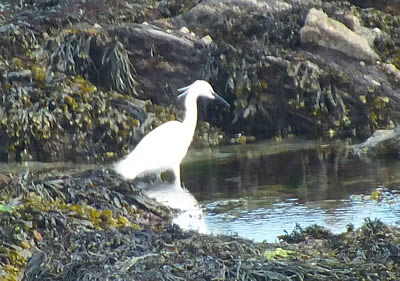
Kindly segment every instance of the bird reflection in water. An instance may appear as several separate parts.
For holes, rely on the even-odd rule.
[[[208,231],[201,207],[195,197],[184,187],[182,187],[179,179],[171,182],[162,182],[158,181],[157,183],[153,184],[138,183],[138,186],[146,195],[164,205],[178,211],[172,222],[178,225],[184,230],[192,230],[197,231],[200,233],[208,233]]]

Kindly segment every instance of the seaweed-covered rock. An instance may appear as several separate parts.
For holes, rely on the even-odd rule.
[[[46,171],[0,177],[0,238],[3,243],[0,247],[0,279],[5,280],[89,280],[96,279],[107,280],[177,280],[208,280],[216,277],[227,280],[314,280],[354,280],[360,278],[386,280],[395,280],[399,278],[400,253],[399,232],[397,228],[388,226],[379,221],[367,220],[360,229],[349,228],[346,233],[335,235],[325,229],[315,226],[304,229],[300,227],[281,237],[281,242],[277,244],[256,243],[236,236],[212,236],[183,231],[171,223],[170,217],[171,211],[147,197],[130,182],[123,181],[120,177],[107,170],[65,171],[61,173],[54,168]]]
[[[316,225],[308,227],[305,230],[298,226],[292,233],[281,236],[282,241],[287,241],[292,246],[287,249],[295,249],[298,251],[302,251],[306,258],[315,257],[319,256],[319,262],[329,261],[331,272],[337,270],[340,263],[345,263],[348,274],[347,278],[378,280],[394,280],[399,277],[392,273],[398,271],[400,264],[399,256],[400,242],[397,237],[398,229],[386,225],[378,220],[372,220],[367,218],[361,228],[357,229],[350,225],[348,227],[348,231],[341,234],[334,235],[325,229]],[[338,272],[343,272],[343,269]]]
[[[231,111],[223,110],[215,104],[207,108],[200,102],[200,120],[207,120],[233,135],[253,136],[257,139],[295,134],[354,136],[370,136],[375,130],[393,128],[400,119],[397,90],[400,79],[399,17],[381,10],[360,8],[346,1],[249,1],[245,0],[225,1],[116,1],[112,0],[94,1],[67,0],[23,2],[8,0],[1,5],[0,32],[0,81],[1,95],[22,96],[15,100],[20,109],[13,111],[7,102],[2,107],[11,122],[17,122],[23,125],[4,125],[0,140],[3,144],[2,158],[51,159],[60,156],[61,142],[53,139],[58,135],[66,136],[67,142],[73,153],[81,158],[106,158],[110,155],[125,154],[155,122],[162,120],[159,116],[148,116],[142,107],[127,110],[126,101],[134,105],[134,98],[150,101],[165,108],[177,106],[176,89],[199,79],[209,80],[217,91],[232,104]],[[71,110],[79,99],[66,97],[60,88],[69,88],[68,82],[80,76],[96,88],[95,94],[103,104],[111,104],[106,115],[79,108],[82,112]],[[66,100],[69,113],[77,122],[71,126],[70,117],[62,121],[46,108],[49,103],[51,108],[59,106],[57,98]],[[47,112],[27,121],[31,123],[24,130],[26,117],[21,111]],[[94,120],[110,124],[105,137],[103,127]],[[320,16],[311,29],[310,20],[312,14]],[[306,40],[316,34],[329,40]],[[50,132],[45,134],[33,122],[38,122]],[[91,126],[82,125],[81,117],[92,122]],[[203,130],[198,143],[203,143],[207,133]],[[341,32],[330,33],[328,26],[333,27]],[[65,134],[72,131],[72,140]],[[26,96],[32,96],[34,100],[28,101]],[[128,120],[140,120],[122,124]],[[218,143],[218,137],[210,143]],[[141,120],[138,115],[145,115]]]
[[[304,27],[310,7],[306,3],[273,1],[266,3],[250,3],[246,1],[235,1],[229,4],[222,1],[207,1],[199,4],[189,11],[168,21],[168,26],[187,27],[199,36],[209,35],[214,40],[204,72],[215,85],[219,92],[223,92],[234,104],[232,115],[233,125],[226,127],[235,132],[243,132],[258,137],[294,133],[328,134],[333,132],[342,135],[367,135],[376,128],[389,127],[398,119],[397,112],[390,109],[398,106],[393,75],[378,65],[366,65],[337,52],[315,47],[300,45],[300,32]],[[367,37],[369,44],[363,38],[369,58],[380,59],[369,45],[374,36],[373,26],[365,27],[351,15],[360,16],[345,3],[319,2],[314,6],[333,16],[332,21],[347,30],[357,38],[361,36],[349,30],[336,20],[341,20]],[[389,100],[381,109],[374,100]],[[158,26],[166,26],[165,21],[158,21]],[[365,89],[372,93],[366,98]],[[340,8],[340,13],[336,12],[335,8]]]
[[[92,238],[96,236],[96,231],[124,228],[137,233],[142,226],[153,228],[159,227],[163,224],[162,217],[167,223],[171,213],[167,208],[160,205],[145,196],[130,183],[125,182],[117,176],[106,171],[90,171],[59,174],[61,173],[54,169],[47,172],[14,176],[1,176],[0,207],[0,223],[1,227],[0,236],[2,242],[0,258],[1,267],[0,276],[1,280],[21,280],[22,271],[27,265],[28,260],[32,257],[29,265],[33,264],[37,266],[49,256],[50,252],[44,254],[42,249],[37,256],[31,254],[51,243],[51,253],[59,253],[59,258],[68,257],[70,252],[90,246],[78,243],[73,239],[66,243],[65,238],[80,233],[86,233],[83,237],[88,237],[87,242],[93,243]],[[45,271],[45,267],[28,267],[25,277],[29,280],[42,280],[38,271]]]
[[[1,94],[7,95],[8,99],[3,99],[0,103],[0,108],[3,151],[7,152],[6,159],[36,159],[40,160],[63,159],[105,158],[107,153],[118,153],[122,150],[128,150],[129,144],[137,142],[144,129],[139,126],[145,122],[147,117],[144,111],[144,105],[127,96],[122,95],[112,91],[104,92],[82,77],[78,76],[68,78],[59,73],[54,73],[39,65],[24,64],[21,68],[29,68],[32,73],[27,83],[10,79],[7,75],[8,80],[0,90]]]
[[[95,28],[67,30],[64,30],[62,40],[51,54],[50,59],[50,63],[55,70],[68,74],[75,75],[81,75],[87,77],[92,81],[107,88],[135,96],[138,96],[137,90],[138,86],[138,82],[135,74],[135,70],[130,60],[128,52],[120,41],[112,42],[105,36],[101,34],[101,30]]]

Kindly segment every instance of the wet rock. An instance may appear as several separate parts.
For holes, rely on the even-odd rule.
[[[32,71],[30,70],[21,70],[23,71],[13,72],[9,72],[6,77],[8,82],[12,83],[13,82],[20,82],[24,81],[26,82],[30,82],[32,78]]]
[[[232,1],[226,0],[221,1],[215,0],[210,0],[212,1],[201,2],[191,9],[184,13],[176,17],[168,19],[167,22],[179,29],[181,26],[186,26],[200,36],[204,36],[209,35],[214,38],[230,41],[230,35],[224,39],[220,37],[227,33],[234,32],[237,27],[238,36],[241,32],[241,28],[246,28],[247,23],[240,27],[235,24],[242,21],[244,16],[248,17],[252,15],[254,16],[265,15],[269,13],[278,13],[290,10],[292,6],[285,2],[276,0],[265,2],[258,1],[236,0]],[[165,22],[164,22],[157,23],[164,26]]]
[[[388,130],[378,130],[370,137],[362,143],[353,147],[353,152],[359,155],[365,155],[377,157],[386,157],[399,159],[400,155],[400,129],[398,126],[397,128]]]
[[[372,62],[380,60],[378,55],[376,53],[370,46],[365,38],[357,34],[348,28],[343,24],[335,20],[328,17],[325,13],[314,8],[312,8],[307,16],[304,27],[300,31],[301,40],[303,44],[312,43],[324,47],[340,51],[351,57]]]
[[[353,3],[353,4],[361,7],[362,8],[373,8],[386,11],[387,12],[397,15],[400,13],[400,2],[397,0],[383,0],[379,1],[367,0],[350,0],[349,2]]]
[[[113,27],[107,31],[113,36],[118,36],[127,40],[126,48],[134,59],[134,65],[136,72],[141,78],[140,80],[143,91],[142,98],[150,98],[153,102],[158,103],[177,104],[175,91],[183,85],[190,84],[192,81],[200,78],[202,67],[205,63],[202,59],[202,52],[206,50],[206,46],[200,38],[189,33],[183,33],[178,30],[173,30],[163,29],[151,24],[134,24],[127,27]],[[153,79],[155,75],[159,79]]]

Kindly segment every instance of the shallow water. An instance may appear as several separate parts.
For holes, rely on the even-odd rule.
[[[236,234],[258,241],[275,242],[278,236],[293,230],[297,224],[303,227],[315,224],[324,226],[336,233],[345,231],[348,224],[352,224],[356,227],[361,226],[365,217],[378,218],[389,224],[400,225],[400,161],[370,159],[353,155],[344,148],[349,146],[342,142],[330,143],[312,142],[296,139],[293,139],[278,143],[266,143],[199,150],[191,150],[182,168],[182,178],[184,186],[193,194],[204,210],[204,219],[210,233]]]
[[[199,150],[191,149],[182,166],[182,183],[185,189],[175,183],[137,183],[146,194],[171,207],[183,211],[173,220],[186,229],[194,229],[204,233],[225,234],[236,234],[257,241],[275,242],[278,236],[292,231],[298,223],[302,228],[315,224],[324,226],[336,233],[343,232],[350,223],[359,228],[366,217],[377,218],[388,224],[400,226],[400,161],[383,159],[371,159],[349,154],[349,145],[341,141],[329,143],[296,139],[289,139],[278,143],[270,142],[247,145],[230,146]],[[49,163],[27,162],[20,164],[0,163],[0,173],[22,173],[47,170],[76,171],[87,169],[109,168],[111,165],[64,163]]]

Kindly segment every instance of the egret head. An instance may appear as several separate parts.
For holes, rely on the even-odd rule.
[[[229,103],[215,92],[212,87],[207,81],[202,80],[198,80],[188,86],[178,89],[179,92],[183,93],[178,96],[178,100],[179,99],[187,95],[195,96],[196,98],[201,96],[204,97],[211,99],[217,99],[219,100],[229,107],[230,107]]]

